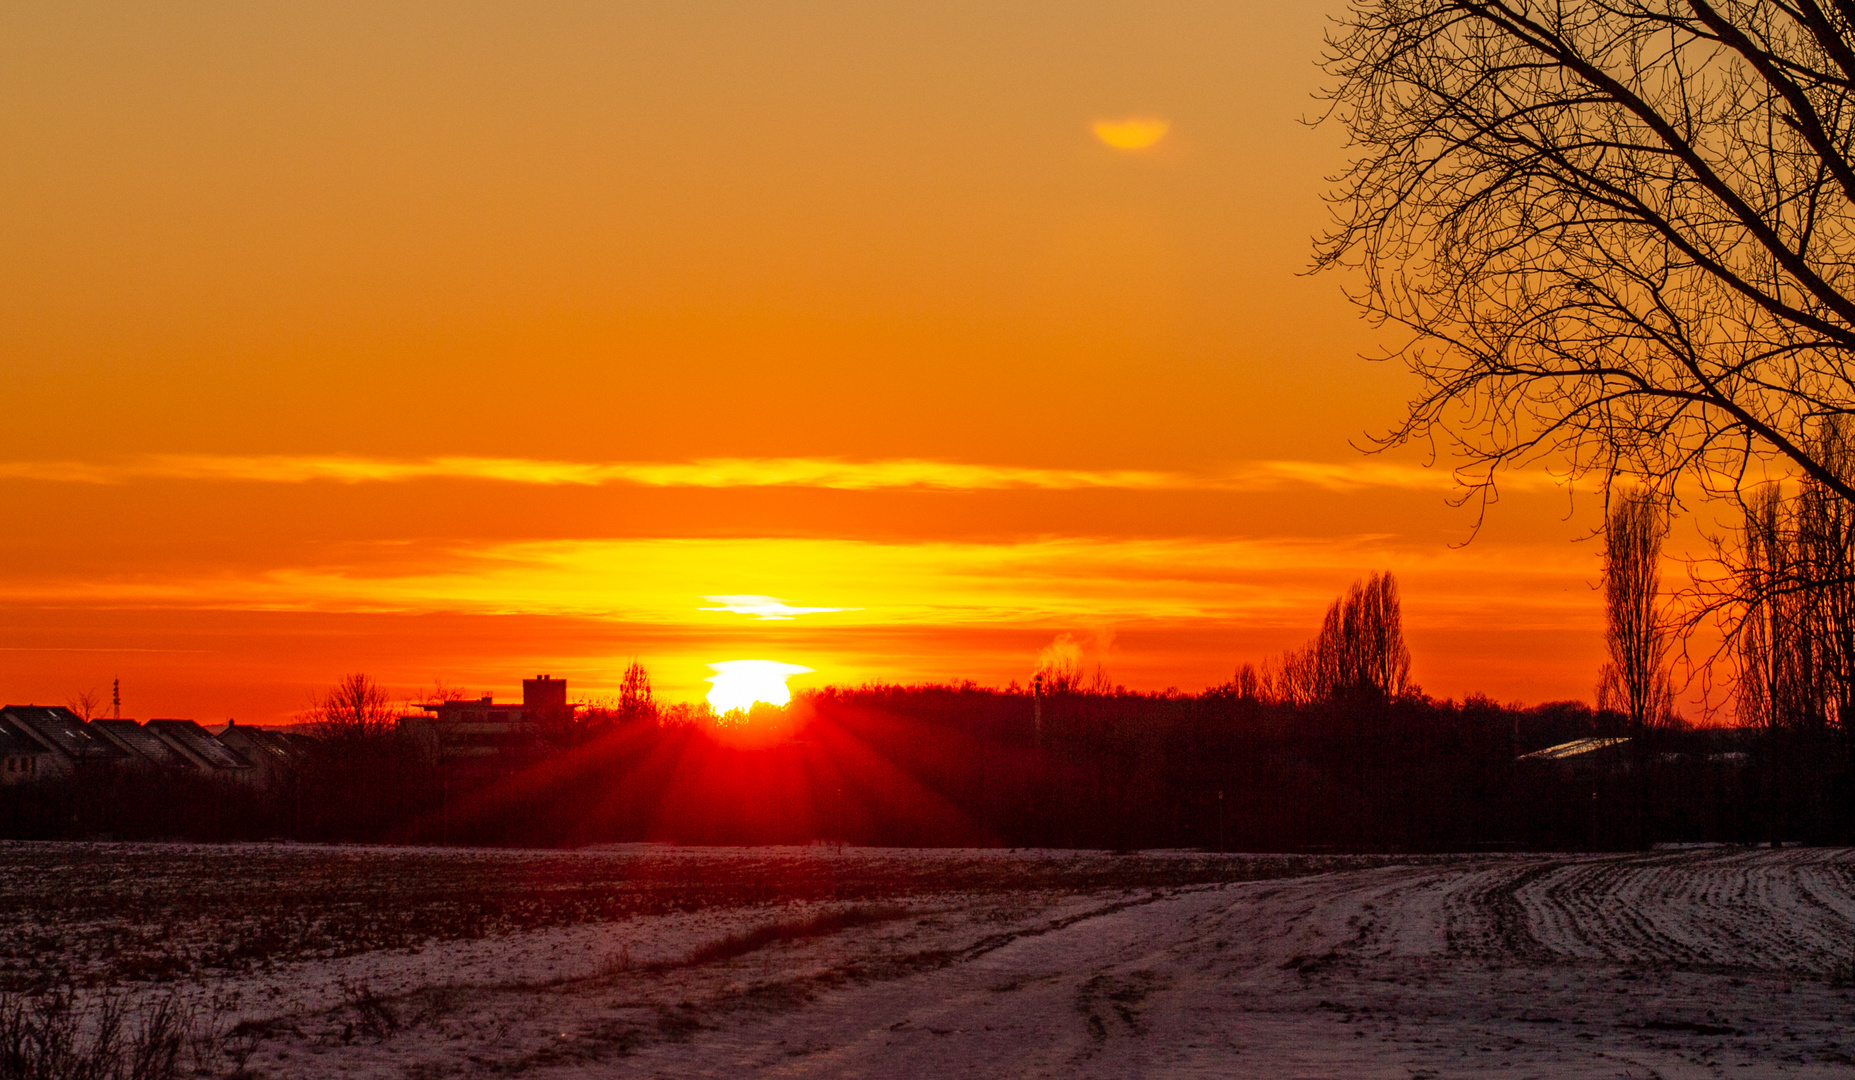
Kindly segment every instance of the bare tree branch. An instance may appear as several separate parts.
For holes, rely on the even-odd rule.
[[[1638,481],[1668,498],[1683,479],[1724,497],[1762,462],[1787,465],[1834,498],[1855,503],[1855,484],[1819,455],[1823,425],[1855,407],[1855,0],[1607,0],[1356,0],[1328,44],[1328,119],[1350,132],[1354,163],[1335,180],[1333,228],[1316,243],[1316,268],[1356,270],[1363,285],[1350,293],[1374,320],[1411,333],[1397,355],[1420,377],[1423,388],[1379,446],[1425,440],[1450,444],[1466,494],[1492,491],[1500,469],[1545,460],[1602,482]]]

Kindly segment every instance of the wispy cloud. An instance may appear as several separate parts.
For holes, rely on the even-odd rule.
[[[701,598],[721,606],[697,609],[706,612],[723,612],[752,615],[763,621],[790,621],[801,615],[855,611],[861,609],[840,607],[805,607],[789,605],[779,598],[753,594],[738,595],[708,595]]]
[[[583,462],[539,459],[448,456],[417,458],[279,455],[151,455],[118,462],[44,461],[0,462],[0,478],[62,483],[119,484],[142,480],[300,484],[317,481],[350,484],[446,479],[551,486],[625,485],[666,488],[815,488],[856,491],[908,489],[947,491],[1037,490],[1261,491],[1300,486],[1345,493],[1368,489],[1445,490],[1455,485],[1449,470],[1381,460],[1326,462],[1272,460],[1248,462],[1202,471],[1061,469],[903,458],[859,461],[833,458],[708,458],[677,462]],[[1545,487],[1557,482],[1542,474],[1516,474],[1503,481],[1507,487]]]

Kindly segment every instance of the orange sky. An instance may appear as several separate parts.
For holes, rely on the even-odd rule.
[[[1418,681],[1435,694],[1588,698],[1601,648],[1590,508],[1539,482],[1517,485],[1470,546],[1471,512],[1447,507],[1448,480],[1413,457],[1364,458],[1348,444],[1394,421],[1410,388],[1401,370],[1357,359],[1378,344],[1329,277],[1299,277],[1324,218],[1322,179],[1344,161],[1338,130],[1307,128],[1327,10],[1321,4],[517,2],[57,3],[0,7],[0,383],[10,436],[0,454],[0,699],[52,703],[123,678],[126,714],[280,722],[341,673],[365,669],[402,694],[437,679],[508,696],[524,674],[564,674],[580,698],[609,694],[634,655],[670,697],[699,697],[709,661],[762,656],[818,669],[795,682],[1025,678],[1040,648],[1067,632],[1129,687],[1197,689],[1310,635],[1327,600],[1369,569],[1400,574]],[[716,608],[708,596],[764,596],[821,610],[778,621]],[[1094,125],[1133,119],[1166,125],[1151,147],[1114,149]]]

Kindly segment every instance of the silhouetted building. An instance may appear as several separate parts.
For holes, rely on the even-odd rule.
[[[141,770],[160,772],[182,772],[194,769],[191,762],[161,739],[151,730],[130,719],[92,720],[86,727],[92,734],[112,744],[124,752],[123,765]]]
[[[50,752],[38,743],[21,735],[5,730],[0,730],[0,785],[10,785],[38,779],[49,774]]]
[[[204,774],[242,782],[255,783],[261,780],[258,771],[240,755],[220,742],[194,721],[179,719],[155,719],[147,722],[145,728],[171,749],[187,760],[193,768]]]
[[[87,731],[85,722],[69,709],[61,706],[10,705],[0,710],[0,728],[37,744],[47,752],[43,768],[52,774],[67,775],[81,764],[119,761],[125,752]]]
[[[284,735],[261,728],[228,722],[227,726],[214,736],[218,742],[232,750],[247,761],[258,771],[260,784],[269,787],[301,757],[302,749]]]
[[[534,679],[523,679],[523,710],[532,719],[537,712],[546,710],[563,711],[567,709],[566,680],[554,679],[547,675],[541,675]]]
[[[532,746],[538,738],[540,723],[571,717],[573,711],[566,698],[566,680],[543,676],[523,680],[523,703],[495,702],[489,694],[475,700],[450,700],[418,706],[433,715],[422,717],[402,717],[397,724],[401,735],[414,741],[433,759],[440,762],[475,760],[486,763]]]
[[[1564,776],[1595,773],[1624,773],[1632,768],[1630,739],[1622,737],[1588,737],[1570,741],[1518,756],[1518,762],[1526,766],[1555,768]]]

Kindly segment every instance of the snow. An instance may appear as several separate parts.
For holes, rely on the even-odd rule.
[[[1153,855],[1131,863],[1103,853],[841,851],[828,854],[850,866],[968,875],[979,864],[1023,868],[1032,888],[925,889],[913,896],[700,906],[280,963],[184,983],[184,994],[237,997],[236,1015],[266,1032],[250,1067],[266,1076],[428,1077],[516,1072],[545,1077],[1184,1076],[1322,1077],[1848,1075],[1855,1064],[1855,1035],[1846,1030],[1855,955],[1855,852],[1712,847],[1627,854],[1318,861],[1299,877],[1148,887],[1133,882],[1187,856]],[[618,854],[699,875],[820,855],[798,850],[632,849]],[[1078,891],[1053,888],[1031,871],[1053,863],[1128,868],[1128,884]],[[769,925],[789,928],[787,936],[712,961],[696,958],[705,946]],[[860,926],[816,922],[832,913]]]

